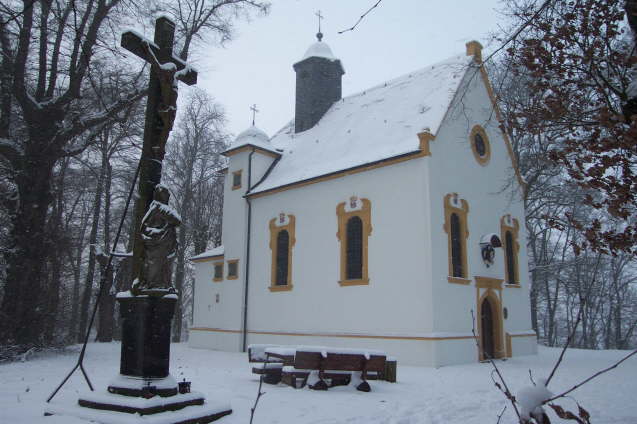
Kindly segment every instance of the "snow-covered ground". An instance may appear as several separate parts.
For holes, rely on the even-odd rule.
[[[490,378],[491,365],[477,363],[468,365],[433,368],[398,366],[398,383],[371,382],[372,393],[357,392],[353,387],[337,387],[325,392],[312,391],[306,388],[297,390],[283,385],[274,386],[264,385],[265,395],[261,397],[254,422],[258,424],[273,423],[386,423],[390,424],[471,423],[494,423],[506,402],[502,395],[493,385]],[[179,380],[185,378],[193,382],[193,390],[204,393],[208,399],[231,402],[234,413],[217,422],[225,424],[248,423],[251,408],[257,393],[258,378],[252,374],[245,354],[192,349],[184,344],[173,344],[171,374]],[[25,362],[0,365],[0,423],[17,423],[79,424],[87,421],[60,416],[43,417],[44,401],[75,363],[78,347],[71,353],[35,358]],[[637,424],[637,357],[633,358],[573,393],[573,398],[589,411],[592,423]],[[594,372],[610,365],[628,352],[569,350],[563,364],[548,388],[555,392],[565,390]],[[557,349],[540,348],[538,356],[521,357],[498,362],[512,390],[516,391],[529,383],[529,368],[537,379],[547,376],[559,353]],[[85,366],[97,390],[105,390],[109,380],[119,372],[119,344],[89,344]],[[61,405],[75,405],[78,395],[88,389],[78,370],[52,402]],[[502,423],[515,423],[513,412],[509,406],[502,419]],[[563,406],[576,412],[576,404],[571,400],[561,400]]]

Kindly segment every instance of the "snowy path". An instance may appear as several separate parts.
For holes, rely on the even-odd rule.
[[[286,386],[263,386],[266,393],[261,399],[255,417],[256,424],[294,424],[371,423],[404,424],[495,423],[505,403],[503,397],[493,386],[489,377],[490,365],[482,364],[444,367],[438,369],[402,366],[398,365],[398,383],[372,382],[372,393],[359,393],[352,387],[337,387],[325,392],[317,392],[306,389],[295,390]],[[218,422],[225,424],[247,424],[258,386],[258,379],[252,375],[245,354],[190,349],[184,344],[172,345],[172,375],[179,380],[185,378],[193,381],[193,390],[203,392],[208,398],[229,401],[232,405],[234,413]],[[86,421],[64,417],[42,417],[44,401],[76,361],[76,353],[33,359],[24,363],[0,365],[0,423],[27,424],[78,424]],[[574,396],[591,414],[593,423],[637,424],[637,360],[632,358],[615,370],[575,392]],[[594,351],[570,350],[563,365],[550,386],[553,391],[564,390],[596,371],[609,365],[627,353],[618,351]],[[532,368],[535,378],[547,375],[559,353],[557,349],[540,348],[540,354],[499,362],[509,385],[515,391],[528,383],[528,370]],[[87,350],[86,367],[97,390],[104,390],[110,378],[119,371],[119,343],[106,344],[91,344]],[[88,390],[79,371],[54,399],[54,403],[65,405],[75,404],[78,393]],[[514,423],[512,411],[508,407],[502,423]],[[563,406],[573,409],[576,404],[562,401]]]

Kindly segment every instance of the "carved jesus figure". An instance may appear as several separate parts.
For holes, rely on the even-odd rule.
[[[176,227],[181,224],[181,218],[168,204],[170,195],[165,186],[157,185],[154,191],[153,199],[146,214],[141,223],[141,236],[144,248],[141,273],[134,287],[135,292],[146,290],[169,290],[173,288],[171,280],[173,259],[177,248]]]

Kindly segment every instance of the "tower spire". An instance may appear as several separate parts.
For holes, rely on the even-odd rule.
[[[318,31],[316,35],[317,38],[319,42],[322,41],[323,35],[321,31],[321,20],[325,18],[322,15],[320,10],[318,10],[315,14],[318,18]]]

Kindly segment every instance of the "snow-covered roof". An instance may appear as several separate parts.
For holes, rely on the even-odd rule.
[[[191,257],[190,260],[200,260],[215,257],[220,256],[224,254],[224,246],[222,245],[206,251],[198,255]]]
[[[253,146],[277,154],[279,154],[272,146],[266,133],[257,127],[253,125],[239,134],[224,153],[226,155],[242,147],[249,146]]]
[[[317,41],[309,47],[301,60],[304,60],[311,57],[316,57],[323,58],[331,60],[338,60],[333,54],[330,48],[326,43],[321,41]]]
[[[331,107],[315,126],[295,135],[293,120],[269,140],[271,146],[283,152],[281,158],[265,179],[250,192],[253,194],[367,164],[419,150],[418,133],[428,131],[435,135],[473,58],[462,54],[337,101]]]

